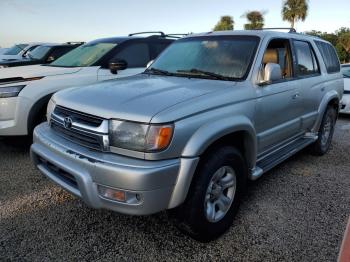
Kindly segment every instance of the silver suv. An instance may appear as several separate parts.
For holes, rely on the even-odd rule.
[[[197,240],[209,241],[218,237],[229,228],[237,211],[248,180],[254,180],[298,151],[308,146],[313,154],[324,155],[330,147],[344,86],[338,58],[333,47],[323,40],[293,32],[287,33],[260,30],[248,31],[213,32],[189,36],[173,43],[141,74],[121,80],[114,80],[59,92],[52,97],[47,110],[48,123],[42,124],[35,129],[31,154],[33,162],[43,174],[73,194],[81,198],[91,207],[108,209],[127,214],[144,215],[166,210],[179,228]]]

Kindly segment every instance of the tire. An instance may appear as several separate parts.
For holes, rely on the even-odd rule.
[[[240,152],[233,147],[225,146],[217,149],[202,158],[200,163],[196,171],[185,202],[180,206],[167,212],[175,224],[182,232],[199,241],[204,242],[212,241],[220,236],[229,229],[238,210],[239,204],[242,196],[245,191],[247,178],[247,168],[246,163]],[[228,188],[220,187],[225,183]]]
[[[328,106],[325,113],[324,114],[319,130],[318,134],[318,138],[315,143],[311,144],[310,150],[312,155],[321,156],[325,154],[329,149],[331,144],[334,131],[334,129],[337,117],[337,112],[335,108],[331,106]]]

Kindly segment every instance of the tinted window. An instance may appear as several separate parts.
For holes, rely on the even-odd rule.
[[[78,67],[91,66],[100,59],[104,56],[110,51],[117,46],[117,43],[88,43],[78,47],[67,53],[49,65],[51,66],[74,67]]]
[[[38,59],[43,59],[48,52],[49,52],[52,47],[50,46],[40,46],[36,48],[35,49],[28,53],[31,58]]]
[[[130,67],[146,67],[147,63],[150,61],[150,57],[148,44],[144,43],[134,43],[136,44],[131,44],[127,46],[118,53],[115,57],[117,59],[125,60],[127,63],[129,68]]]
[[[318,67],[316,59],[309,43],[302,41],[294,41],[295,50],[296,54],[297,62],[297,72],[296,72],[298,76],[304,76],[311,75],[317,73],[318,73]]]
[[[318,48],[321,54],[327,69],[328,74],[329,73],[333,73],[341,71],[340,70],[340,65],[339,60],[337,56],[336,52],[333,46],[327,43],[319,41],[315,41]]]
[[[188,75],[196,77],[208,78],[210,73],[217,74],[228,78],[239,79],[245,78],[249,71],[251,62],[255,54],[259,39],[255,37],[225,36],[210,36],[206,37],[194,37],[176,41],[163,52],[152,65],[150,69],[154,68],[164,70],[177,75],[187,77]],[[208,73],[201,73],[197,71],[204,71]]]
[[[62,47],[58,48],[55,48],[57,49],[53,50],[49,56],[54,58],[54,60],[55,60],[65,54],[69,51],[73,49],[75,47]]]
[[[5,52],[4,55],[16,55],[20,53],[24,48],[28,46],[27,44],[18,44],[20,45],[15,45]]]
[[[153,43],[151,44],[153,52],[152,57],[153,55],[152,59],[156,58],[170,43]]]

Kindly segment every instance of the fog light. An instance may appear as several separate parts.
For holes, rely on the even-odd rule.
[[[140,204],[142,201],[142,197],[140,194],[121,190],[103,186],[102,185],[98,185],[98,191],[100,196],[106,199],[125,203],[130,204]]]

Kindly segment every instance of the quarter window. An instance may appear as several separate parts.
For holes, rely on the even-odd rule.
[[[297,64],[296,72],[298,76],[306,76],[315,74],[319,73],[317,61],[313,51],[309,43],[302,41],[294,41],[295,51],[296,52]]]
[[[115,57],[117,59],[124,60],[128,63],[128,67],[146,67],[147,63],[150,61],[150,57],[148,44],[144,43],[134,43],[136,44],[131,44],[120,51]]]
[[[325,64],[328,73],[333,73],[340,72],[340,65],[339,60],[337,56],[336,52],[333,46],[325,42],[317,41],[315,41],[318,48],[321,54]]]

